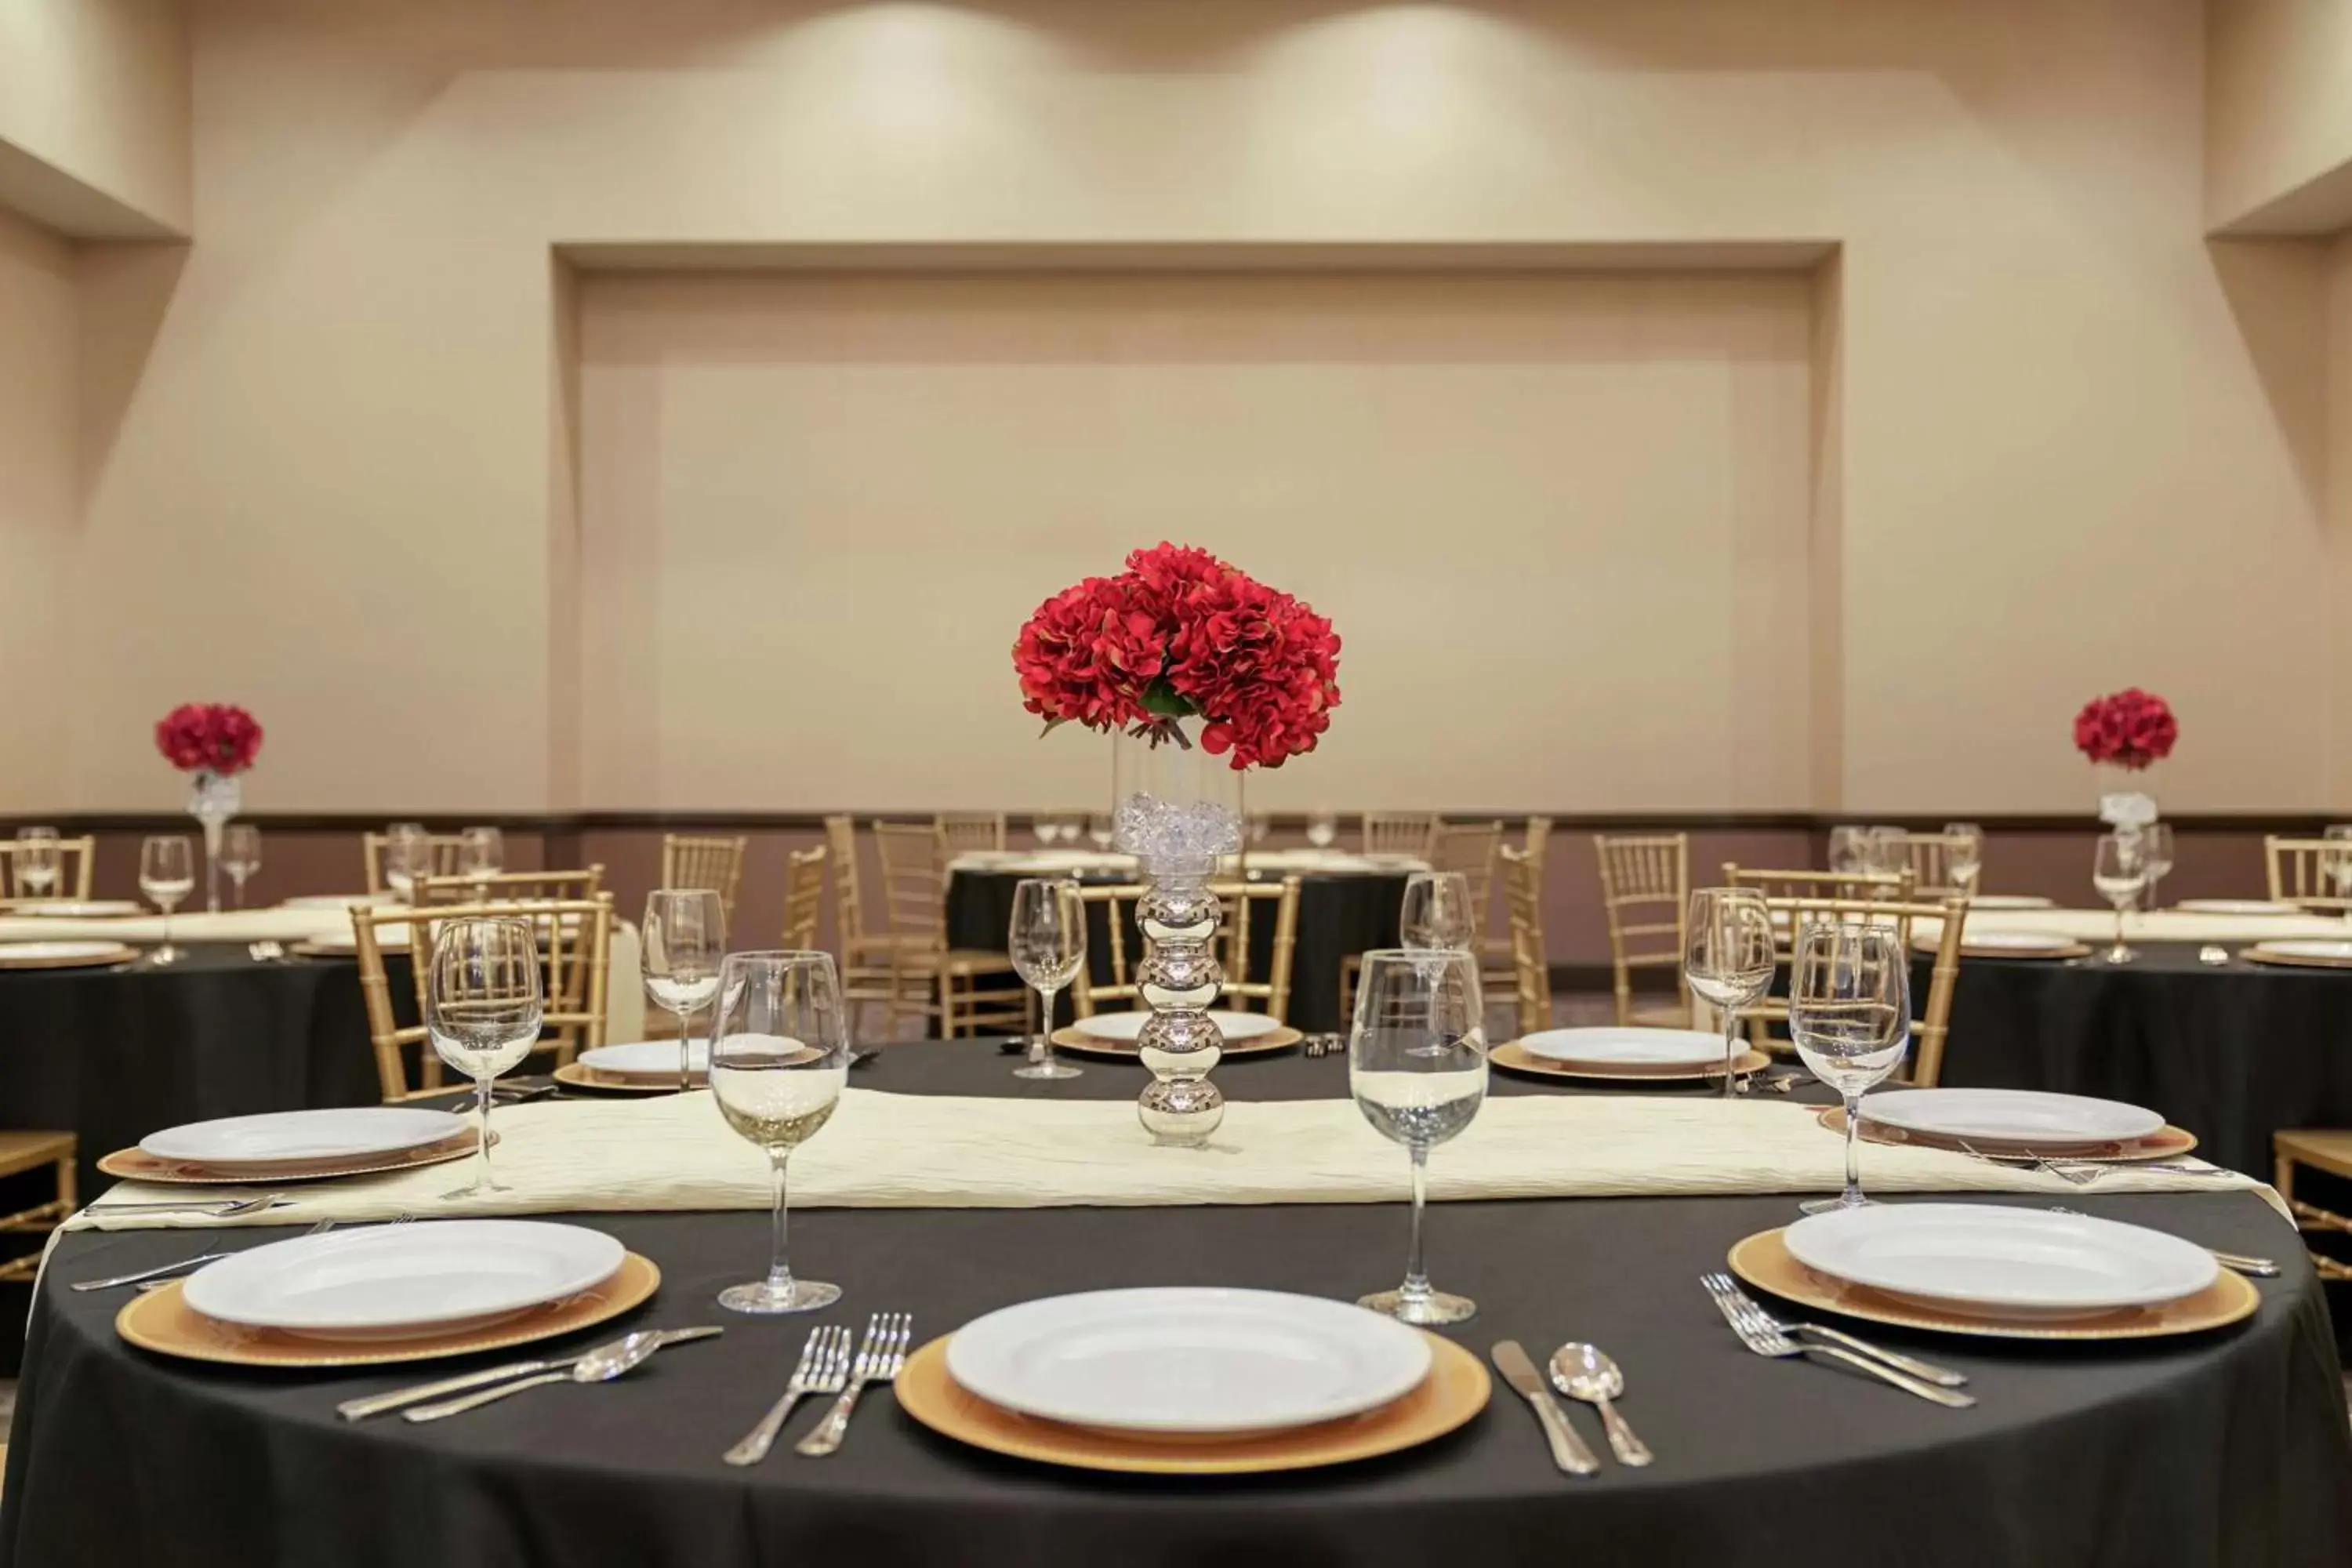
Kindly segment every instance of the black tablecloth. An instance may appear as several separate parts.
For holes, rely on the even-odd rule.
[[[1407,872],[1312,872],[1300,874],[1300,903],[1286,1023],[1308,1033],[1345,1028],[1339,1010],[1340,970],[1347,956],[1399,943],[1398,921]],[[1015,889],[1024,872],[957,870],[950,879],[946,908],[947,935],[951,946],[1000,952],[1005,949]],[[1263,981],[1270,972],[1275,921],[1266,905],[1253,911],[1251,979]],[[1089,932],[1089,972],[1100,982],[1111,980],[1106,933],[1099,924]],[[1143,951],[1130,921],[1128,940],[1130,970]]]
[[[242,943],[187,947],[184,959],[171,966],[0,972],[0,1128],[69,1130],[77,1133],[85,1195],[93,1195],[111,1184],[94,1168],[97,1159],[164,1127],[215,1117],[321,1106],[373,1104],[381,1096],[354,961],[336,958],[255,961]],[[414,1005],[404,954],[386,956],[397,1011],[413,1022]]]
[[[782,1563],[1300,1564],[1856,1565],[2057,1568],[2305,1564],[2352,1561],[2352,1442],[2324,1309],[2290,1230],[2252,1194],[2083,1195],[2073,1205],[2285,1261],[2254,1321],[2206,1337],[2073,1348],[1885,1335],[1970,1372],[1980,1406],[1953,1413],[1834,1370],[1759,1359],[1740,1350],[1696,1283],[1737,1237],[1791,1218],[1788,1196],[1451,1203],[1433,1210],[1431,1267],[1440,1285],[1477,1297],[1481,1313],[1449,1335],[1481,1352],[1506,1335],[1538,1348],[1580,1336],[1607,1347],[1628,1373],[1627,1413],[1661,1457],[1654,1468],[1567,1481],[1551,1471],[1530,1415],[1505,1392],[1465,1429],[1419,1450],[1360,1465],[1281,1477],[1182,1481],[1067,1473],[982,1454],[934,1436],[874,1394],[836,1458],[807,1461],[782,1448],[757,1470],[718,1462],[778,1391],[812,1320],[731,1319],[710,1298],[764,1263],[763,1215],[597,1215],[591,1219],[663,1267],[663,1289],[633,1323],[726,1322],[724,1339],[670,1351],[614,1385],[542,1389],[435,1426],[337,1421],[335,1401],[419,1380],[420,1370],[283,1376],[168,1362],[124,1348],[110,1330],[120,1297],[71,1294],[64,1282],[184,1254],[185,1233],[77,1234],[62,1242],[45,1281],[0,1503],[0,1568],[96,1563],[440,1567],[549,1563],[733,1568]],[[823,1210],[794,1216],[795,1263],[847,1292],[826,1322],[905,1307],[926,1339],[985,1310],[1059,1289],[1212,1281],[1344,1296],[1394,1282],[1405,1231],[1399,1205],[998,1211]],[[860,1079],[877,1088],[1122,1097],[1140,1070],[1117,1065],[1066,1084],[1017,1085],[987,1045],[894,1047]],[[1265,1098],[1340,1092],[1344,1065],[1293,1056],[1221,1068],[1230,1089]]]
[[[2352,1126],[2352,973],[2260,965],[2239,960],[2217,968],[2199,962],[2200,944],[2138,942],[2137,962],[2117,967],[2096,958],[2067,963],[1966,958],[1957,983],[1942,1083],[1951,1086],[2040,1089],[2116,1099],[2148,1107],[2198,1136],[2206,1159],[2268,1178],[2272,1133],[2284,1129]],[[1924,994],[1928,963],[1922,957],[1915,969],[1914,985]]]

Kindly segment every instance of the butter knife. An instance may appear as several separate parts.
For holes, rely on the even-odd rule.
[[[1586,1477],[1598,1472],[1601,1467],[1596,1455],[1577,1433],[1522,1346],[1514,1340],[1496,1342],[1491,1349],[1491,1359],[1508,1384],[1528,1401],[1543,1430],[1555,1463],[1563,1473]]]
[[[335,1408],[344,1420],[354,1422],[416,1404],[520,1377],[570,1370],[587,1352],[577,1354],[513,1363],[427,1384],[343,1402]],[[661,1347],[719,1335],[724,1331],[715,1325],[660,1331]]]

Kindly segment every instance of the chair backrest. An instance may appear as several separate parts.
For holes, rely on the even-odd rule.
[[[1003,850],[1007,846],[1006,817],[1003,812],[950,812],[938,814],[933,825],[940,835],[947,856],[971,851]]]
[[[1898,903],[1909,901],[1917,896],[1910,870],[1836,872],[1741,867],[1736,862],[1723,863],[1723,886],[1754,888],[1770,903],[1809,907],[1840,901],[1879,900]],[[1795,928],[1785,925],[1776,931],[1777,942],[1785,951]]]
[[[846,815],[835,815],[824,819],[835,898],[835,929],[844,948],[844,968],[847,968],[848,948],[857,940],[868,935],[861,897],[857,862],[857,847],[854,820]]]
[[[2321,912],[2352,911],[2352,842],[2322,838],[2265,835],[2264,845],[2269,900],[2290,902],[2304,910]]]
[[[816,947],[828,849],[821,844],[806,850],[788,853],[785,882],[782,945],[786,950],[809,951]]]
[[[945,831],[934,824],[875,821],[871,826],[882,874],[886,929],[891,933],[944,940],[945,862],[949,853]]]
[[[1368,854],[1398,854],[1429,858],[1432,840],[1440,826],[1440,818],[1435,813],[1382,813],[1368,811],[1362,814],[1360,828],[1362,852]]]
[[[1924,919],[1940,922],[1931,978],[1924,1011],[1914,997],[1912,1028],[1914,1045],[1909,1082],[1924,1089],[1937,1086],[1947,1047],[1951,999],[1958,971],[1969,900],[1956,895],[1937,901],[1873,899],[1767,899],[1768,908],[1787,918],[1791,937],[1808,924],[1830,922],[1892,925],[1906,954],[1911,950],[1914,923]],[[1786,991],[1764,1007],[1748,1011],[1753,1036],[1767,1017],[1787,1018]]]
[[[430,858],[430,875],[440,877],[453,876],[462,868],[465,840],[462,834],[425,834]],[[389,834],[375,832],[362,833],[362,847],[367,889],[372,894],[391,890],[383,874],[383,852],[390,841]]]
[[[1497,851],[1502,869],[1513,967],[1517,1031],[1523,1035],[1552,1027],[1553,1019],[1549,962],[1541,915],[1542,868],[1535,852],[1505,846]]]
[[[405,1027],[397,1024],[380,933],[384,927],[406,928],[417,1016],[424,1018],[434,935],[446,921],[476,917],[529,921],[537,933],[541,954],[545,1005],[541,1043],[535,1049],[553,1048],[560,1065],[568,1064],[579,1050],[604,1043],[612,903],[609,892],[590,899],[441,906],[426,910],[352,910],[360,976],[383,1098],[387,1103],[444,1090],[443,1066],[422,1023]],[[412,1086],[407,1060],[409,1046],[415,1047],[417,1079]]]
[[[412,889],[412,903],[420,907],[461,903],[494,904],[513,901],[577,900],[593,900],[601,890],[604,866],[598,862],[584,868],[456,875],[435,875],[418,879]]]
[[[1433,870],[1461,872],[1469,881],[1472,909],[1483,916],[1489,904],[1497,851],[1502,844],[1503,823],[1496,821],[1481,824],[1440,824],[1429,837],[1427,857]]]
[[[1538,878],[1547,863],[1549,842],[1555,823],[1549,816],[1532,816],[1526,819],[1524,854],[1536,868]]]
[[[748,837],[706,837],[664,834],[660,888],[667,889],[707,889],[719,893],[724,917],[730,930],[748,845]]]
[[[1687,1002],[1686,984],[1681,974],[1689,887],[1687,833],[1667,835],[1594,835],[1605,920],[1610,938],[1618,1023],[1632,1023],[1632,969],[1671,965],[1677,977],[1677,993]]]
[[[1961,891],[1950,875],[1950,854],[1955,837],[1943,833],[1906,833],[1889,837],[1886,841],[1904,860],[1898,870],[1907,868],[1911,875],[1915,897],[1937,899]]]
[[[1294,876],[1276,882],[1215,882],[1210,887],[1222,904],[1223,915],[1216,937],[1218,958],[1225,976],[1219,1001],[1227,1005],[1254,1001],[1261,1005],[1255,1009],[1280,1022],[1286,1020],[1297,927],[1301,879]],[[1096,982],[1089,965],[1082,967],[1072,989],[1074,1012],[1079,1017],[1094,1016],[1107,1001],[1139,1002],[1139,984],[1129,964],[1130,947],[1139,960],[1142,942],[1134,930],[1134,905],[1147,889],[1139,884],[1083,886],[1076,894],[1082,906],[1100,906],[1107,911],[1108,981]],[[1264,979],[1253,979],[1251,951],[1255,905],[1272,902],[1274,929],[1269,963]]]
[[[0,900],[36,902],[47,899],[87,900],[90,899],[95,858],[95,837],[85,837],[37,841],[12,839],[0,840]],[[20,868],[25,856],[36,844],[55,855],[55,876],[45,889],[34,889],[23,880]]]

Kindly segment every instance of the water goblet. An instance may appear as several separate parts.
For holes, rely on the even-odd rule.
[[[1471,892],[1466,874],[1456,871],[1415,871],[1409,877],[1402,898],[1399,930],[1402,947],[1417,951],[1468,951],[1474,944],[1477,931],[1477,912],[1471,908]]]
[[[1814,1076],[1841,1093],[1845,1115],[1845,1185],[1841,1196],[1806,1201],[1800,1207],[1808,1214],[1868,1205],[1861,1187],[1858,1164],[1859,1108],[1864,1093],[1891,1074],[1903,1059],[1909,1037],[1908,956],[1899,933],[1893,926],[1831,921],[1808,924],[1792,947],[1789,1027],[1797,1054]]]
[[[475,1081],[478,1155],[471,1183],[445,1195],[464,1198],[509,1189],[496,1177],[489,1160],[491,1088],[495,1079],[528,1056],[539,1039],[545,1011],[539,943],[530,922],[508,919],[469,918],[444,921],[430,927],[430,959],[424,1011],[428,1037],[439,1059]]]
[[[721,962],[726,955],[728,933],[724,903],[716,889],[657,889],[649,893],[640,930],[643,983],[647,998],[677,1019],[679,1048],[678,1089],[689,1089],[693,1078],[688,1023],[693,1014],[709,1004],[718,992]]]
[[[194,859],[192,843],[185,835],[147,837],[142,844],[139,881],[142,893],[158,906],[163,919],[163,943],[149,955],[148,963],[156,966],[169,965],[184,955],[171,942],[171,918],[173,910],[194,888]]]
[[[7,890],[36,899],[50,897],[61,874],[62,855],[58,830],[52,826],[29,826],[20,828],[16,836],[19,846],[13,861],[16,888]]]
[[[1738,1016],[1741,1008],[1754,1005],[1769,989],[1778,957],[1769,908],[1759,889],[1748,888],[1709,888],[1694,890],[1687,910],[1683,959],[1684,972],[1693,992],[1712,1005],[1721,1016],[1725,1047],[1725,1097],[1746,1092],[1748,1086],[1735,1069],[1739,1057]]]
[[[1947,823],[1943,830],[1946,846],[1946,865],[1950,885],[1965,895],[1973,897],[1980,875],[1984,836],[1982,828],[1974,823]]]
[[[1008,936],[1008,952],[1021,980],[1040,993],[1042,1027],[1030,1040],[1025,1062],[1013,1074],[1024,1079],[1059,1079],[1080,1076],[1081,1068],[1052,1058],[1050,1047],[1055,995],[1076,979],[1086,960],[1085,910],[1075,881],[1054,879],[1023,879],[1016,885]]]
[[[246,881],[259,869],[262,860],[261,835],[257,827],[249,824],[229,824],[224,829],[221,865],[233,882],[235,908],[243,909]]]
[[[2103,956],[2111,965],[2131,963],[2137,955],[2125,944],[2126,914],[2144,887],[2147,876],[2142,837],[2138,830],[2110,832],[2101,837],[2095,847],[2093,881],[2097,891],[2113,904],[2116,912],[2114,946]]]

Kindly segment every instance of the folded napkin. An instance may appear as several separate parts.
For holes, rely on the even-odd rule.
[[[850,1088],[831,1121],[791,1163],[794,1206],[954,1207],[1391,1202],[1408,1194],[1406,1154],[1373,1132],[1349,1100],[1232,1104],[1209,1149],[1191,1151],[1151,1145],[1129,1104],[898,1095]],[[646,1100],[531,1104],[498,1110],[497,1167],[512,1190],[475,1198],[443,1198],[466,1170],[458,1163],[290,1187],[295,1203],[241,1221],[108,1213],[112,1205],[234,1194],[240,1189],[171,1187],[125,1181],[68,1224],[72,1228],[383,1219],[405,1213],[425,1218],[562,1212],[764,1209],[772,1200],[764,1156],[730,1132],[708,1091]],[[1437,1199],[1833,1192],[1843,1184],[1843,1138],[1819,1125],[1814,1110],[1784,1102],[1633,1097],[1517,1097],[1490,1100],[1473,1126],[1431,1159],[1431,1195]],[[1921,1147],[1864,1146],[1864,1184],[1877,1192],[2016,1192],[2058,1196],[2080,1192],[2059,1178]],[[2099,1180],[2099,1193],[2257,1188],[2242,1173],[2196,1178],[2123,1168]]]

